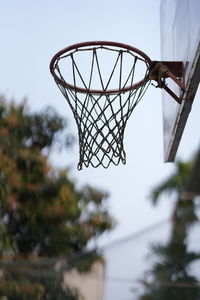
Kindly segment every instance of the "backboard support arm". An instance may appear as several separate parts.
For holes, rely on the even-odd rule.
[[[152,61],[153,65],[156,66],[157,64],[161,64],[163,66],[167,68],[165,73],[163,74],[162,75],[162,79],[169,78],[170,78],[180,87],[183,92],[185,88],[184,79],[184,69],[183,62],[179,61]],[[158,85],[158,87],[165,89],[165,90],[174,100],[180,104],[182,101],[182,100],[181,96],[177,96],[166,84],[165,81],[162,81],[162,86]]]

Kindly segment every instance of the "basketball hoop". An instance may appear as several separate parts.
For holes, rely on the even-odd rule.
[[[156,67],[156,62],[154,62],[144,53],[138,49],[122,43],[102,41],[92,41],[73,45],[66,48],[57,53],[52,59],[50,65],[50,71],[54,78],[56,83],[70,106],[77,124],[79,139],[79,158],[78,169],[81,170],[83,165],[97,167],[101,165],[105,168],[109,167],[110,163],[117,165],[121,162],[126,164],[126,156],[123,143],[126,124],[132,112],[143,96],[147,89],[152,79],[158,81],[158,87],[165,88],[165,78],[171,75],[168,67],[163,69],[163,65]]]

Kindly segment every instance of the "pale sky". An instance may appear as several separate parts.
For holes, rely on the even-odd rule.
[[[54,107],[61,114],[70,120],[70,126],[74,134],[77,135],[76,125],[66,101],[58,89],[49,71],[49,63],[53,55],[63,48],[75,43],[92,40],[106,40],[126,43],[142,50],[153,60],[160,60],[160,39],[159,0],[120,0],[75,0],[71,1],[63,0],[36,0],[32,1],[22,0],[3,0],[1,4],[0,32],[1,40],[0,60],[1,80],[0,93],[6,95],[8,99],[13,98],[19,103],[26,95],[30,109],[39,110],[49,105]],[[170,215],[172,204],[170,199],[164,199],[158,207],[154,208],[150,203],[148,196],[152,188],[172,173],[174,167],[172,163],[163,163],[162,107],[161,91],[151,86],[131,117],[127,125],[124,142],[127,156],[127,165],[112,166],[106,170],[101,167],[97,169],[90,168],[79,171],[75,168],[78,161],[78,150],[77,146],[70,156],[66,153],[52,155],[52,164],[64,167],[73,164],[71,175],[79,184],[89,184],[106,190],[110,193],[109,206],[110,211],[119,223],[114,232],[104,238],[105,242],[123,237],[166,218]],[[199,145],[198,121],[199,111],[199,99],[196,99],[178,151],[178,158],[188,159]]]

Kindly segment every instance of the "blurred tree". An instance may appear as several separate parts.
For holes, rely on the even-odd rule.
[[[106,208],[107,193],[88,186],[78,189],[76,184],[70,177],[67,170],[61,170],[53,168],[48,161],[50,151],[56,143],[61,144],[60,133],[67,129],[67,123],[49,107],[46,111],[39,113],[29,113],[25,102],[19,105],[7,102],[5,98],[1,95],[0,100],[0,255],[2,260],[8,257],[15,259],[29,259],[34,256],[43,257],[53,257],[63,255],[69,255],[86,251],[88,242],[99,236],[106,231],[112,229],[114,223]],[[0,284],[0,296],[2,288]],[[12,297],[8,299],[18,299]]]
[[[182,196],[190,178],[192,167],[192,163],[190,162],[186,163],[179,161],[176,164],[176,168],[174,174],[158,186],[152,191],[151,198],[152,202],[156,204],[162,194],[171,193],[176,193],[176,200],[172,217],[172,226],[170,238],[166,245],[154,245],[152,249],[158,260],[150,271],[148,278],[142,281],[146,292],[139,298],[142,300],[166,300],[170,299],[179,300],[196,300],[200,299],[200,288],[197,279],[191,275],[190,269],[191,263],[200,258],[200,254],[188,250],[187,239],[190,228],[198,219],[195,213],[195,206],[194,199],[183,199]]]

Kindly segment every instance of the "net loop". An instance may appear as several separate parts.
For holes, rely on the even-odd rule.
[[[124,136],[126,124],[132,112],[142,98],[150,83],[150,68],[151,60],[143,53],[137,49],[123,44],[110,42],[87,42],[71,46],[57,53],[52,60],[50,66],[51,72],[60,90],[70,106],[77,124],[79,139],[79,159],[78,168],[79,170],[90,165],[94,167],[102,166],[107,169],[111,163],[117,165],[121,162],[126,164],[126,154],[124,148]],[[138,78],[138,73],[142,79]]]

